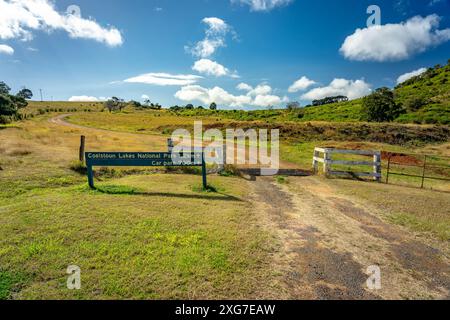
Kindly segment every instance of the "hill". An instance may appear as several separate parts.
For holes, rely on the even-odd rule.
[[[445,124],[450,124],[450,63],[445,66],[438,65],[429,69],[421,75],[412,78],[399,85],[394,89],[395,101],[403,106],[405,113],[399,116],[395,121],[400,123]],[[362,114],[362,99],[357,99],[352,101],[330,104],[321,106],[304,108],[299,115],[302,121],[357,121],[361,120]]]

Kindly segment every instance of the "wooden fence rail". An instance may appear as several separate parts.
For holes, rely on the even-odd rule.
[[[381,182],[382,175],[381,170],[381,152],[377,151],[357,150],[346,150],[327,148],[315,148],[313,160],[313,164],[314,172],[317,173],[319,163],[323,163],[324,174],[328,176],[333,175],[341,175],[361,177],[372,177],[375,181]],[[363,166],[371,166],[373,170],[370,172],[361,172],[345,171],[333,170],[333,165]],[[333,155],[338,155],[336,154],[347,155],[372,156],[374,160],[370,161],[341,160],[333,159]]]

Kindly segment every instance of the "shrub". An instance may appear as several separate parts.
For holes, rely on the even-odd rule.
[[[408,99],[407,99],[404,105],[407,110],[411,112],[417,111],[418,110],[428,103],[426,101],[424,98],[420,97],[412,97]]]

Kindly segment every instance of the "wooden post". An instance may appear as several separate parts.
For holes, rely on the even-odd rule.
[[[422,190],[424,187],[425,175],[426,169],[427,157],[425,154],[423,164],[422,178],[421,185]]]
[[[227,161],[227,147],[225,143],[224,143],[222,147],[222,162],[218,167],[219,172],[221,172],[225,170],[225,166]]]
[[[331,157],[331,153],[326,148],[324,155],[324,173],[327,177],[330,170],[330,163],[332,159]]]
[[[386,184],[389,184],[389,178],[390,170],[391,158],[391,154],[389,154],[388,160],[387,171]]]
[[[168,148],[168,153],[172,153],[174,146],[172,138],[168,138],[167,140]]]
[[[316,159],[320,156],[320,152],[315,149],[314,151],[313,162],[313,166],[314,174],[317,174],[318,172],[318,161]]]
[[[80,139],[79,157],[80,162],[84,162],[85,148],[85,137],[83,134]]]
[[[373,171],[377,176],[373,178],[378,182],[381,182],[381,153],[377,152],[374,155],[374,162]]]

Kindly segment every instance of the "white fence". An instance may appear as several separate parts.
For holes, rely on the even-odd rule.
[[[340,175],[362,177],[372,177],[375,181],[381,182],[382,173],[381,172],[381,152],[377,151],[357,150],[344,150],[329,148],[315,148],[313,160],[313,164],[314,172],[317,174],[319,163],[323,163],[323,168],[325,176]],[[332,165],[362,166],[370,166],[373,170],[370,172],[363,172],[343,171],[333,170]],[[366,156],[373,156],[373,161],[354,161],[333,159],[333,155],[337,154]]]

